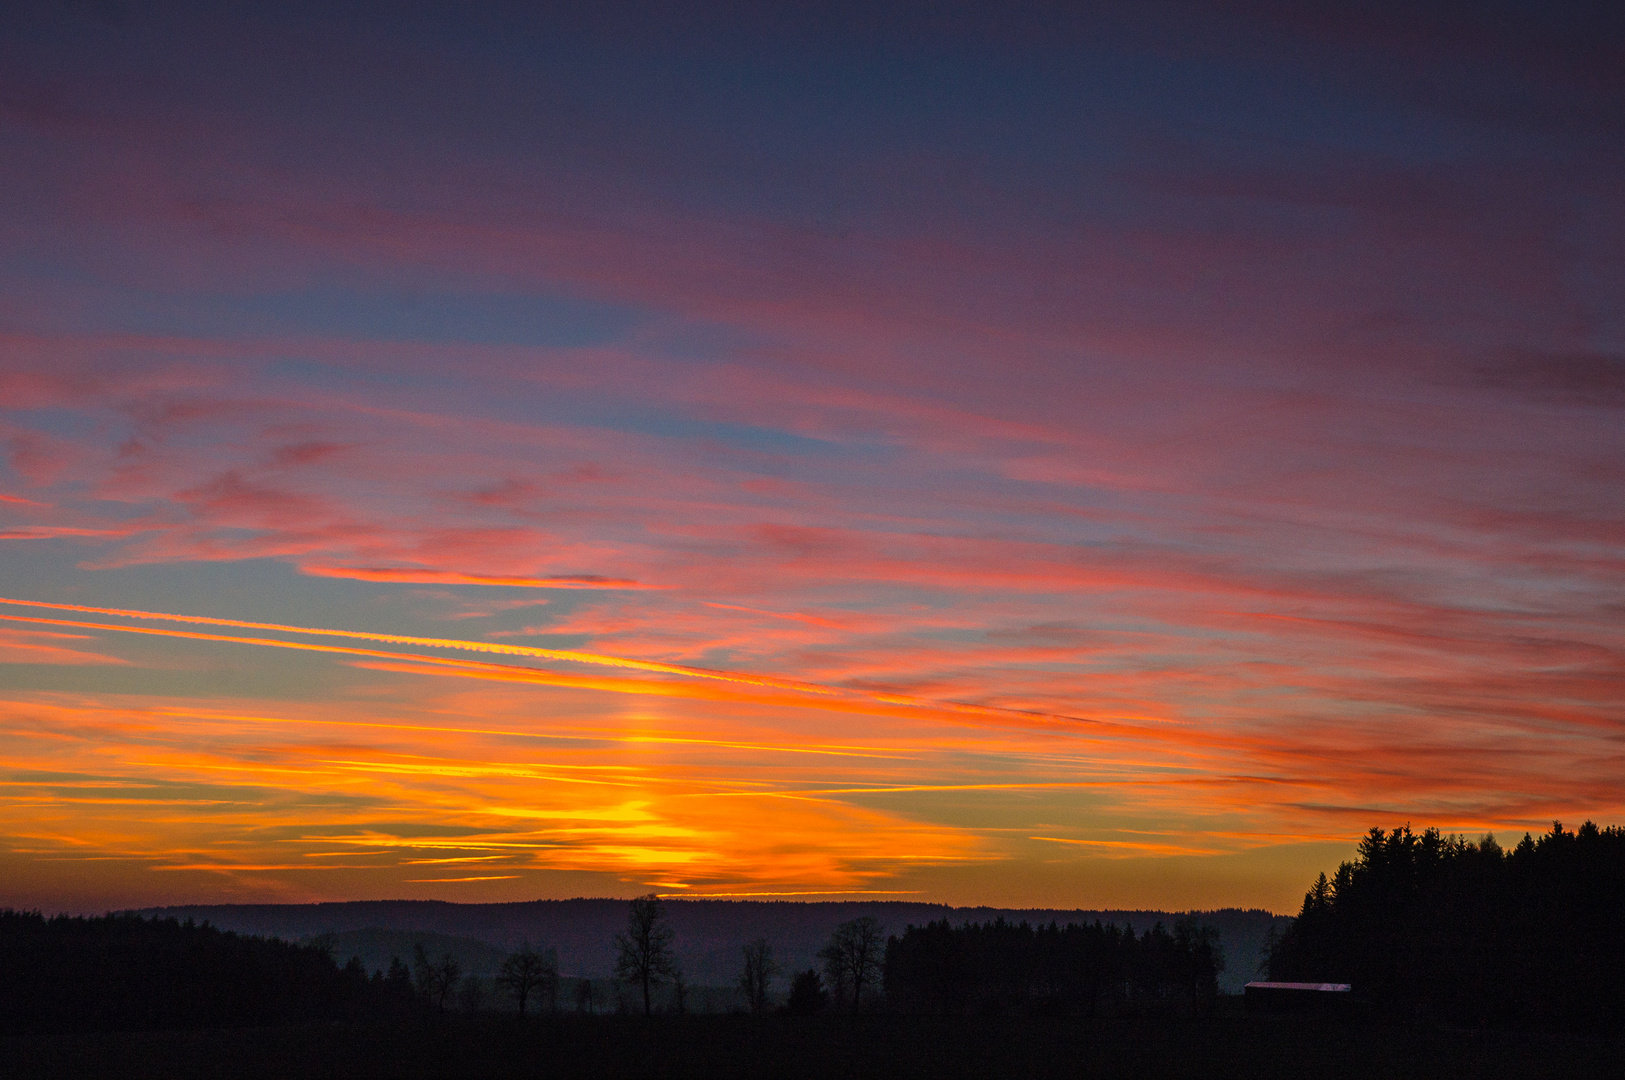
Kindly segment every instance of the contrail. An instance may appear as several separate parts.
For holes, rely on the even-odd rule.
[[[788,694],[740,690],[601,675],[565,674],[547,670],[494,663],[390,654],[401,658],[395,661],[364,659],[352,661],[353,667],[409,674],[438,675],[668,697],[779,706],[814,708],[822,711],[897,716],[964,722],[967,714],[1005,721],[1017,719],[1027,726],[1063,727],[1070,718],[946,702],[906,701],[856,693],[849,697],[823,697],[811,701]]]
[[[298,626],[189,615],[24,600],[0,597],[0,604],[137,619],[147,619],[434,648],[445,648],[584,664],[740,684],[818,696],[830,707],[844,697],[941,714],[974,715],[1047,724],[1102,723],[1090,718],[896,694],[838,688],[794,680],[591,653],[517,645]],[[438,666],[483,669],[495,672],[543,674],[535,669],[484,662],[455,660],[360,648],[131,626],[0,614],[0,620],[200,640],[206,640],[359,656],[388,661],[407,661]]]
[[[799,681],[591,653],[454,639],[445,639],[318,628],[156,612],[31,601],[0,597],[1,604],[141,619],[158,620],[380,642],[384,643],[454,649],[570,662],[765,686],[813,694],[830,695],[844,693],[837,689]],[[124,629],[113,625],[104,629]]]
[[[462,573],[434,570],[417,570],[389,568],[304,566],[300,568],[303,575],[378,582],[405,583],[443,583],[536,588],[642,590],[663,588],[641,583],[631,579],[613,578],[591,575],[532,577]]]

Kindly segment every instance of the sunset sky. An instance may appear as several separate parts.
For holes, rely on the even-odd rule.
[[[1594,22],[1595,5],[831,5],[472,5],[155,5],[90,1],[0,8],[0,903],[84,911],[165,902],[606,896],[872,897],[1023,906],[1295,909],[1305,887],[1375,824],[1498,834],[1625,818],[1625,29]]]

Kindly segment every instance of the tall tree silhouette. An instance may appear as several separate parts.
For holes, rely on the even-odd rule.
[[[1202,924],[1194,918],[1188,917],[1177,921],[1174,932],[1176,964],[1175,984],[1185,993],[1189,994],[1193,1008],[1202,1015],[1211,1014],[1217,1006],[1218,992],[1218,976],[1226,969],[1217,929]]]
[[[437,960],[431,960],[420,941],[414,946],[413,978],[419,993],[425,1001],[443,1011],[452,992],[457,985],[461,972],[461,967],[450,953],[445,953]]]
[[[546,998],[557,983],[557,965],[553,949],[543,953],[535,952],[527,941],[522,947],[504,960],[496,981],[517,1003],[521,1017],[525,1015],[528,1000],[534,992]]]
[[[394,999],[404,1001],[412,1000],[416,997],[410,969],[396,956],[392,956],[387,974],[381,971],[375,972],[374,978],[385,991]]]
[[[780,971],[779,965],[775,962],[771,945],[763,937],[743,946],[744,966],[738,983],[752,1014],[760,1015],[765,1013],[772,981]]]
[[[825,964],[826,973],[835,989],[837,998],[845,1000],[849,993],[852,1012],[861,1010],[865,988],[873,988],[879,980],[886,939],[885,930],[874,917],[865,916],[841,924],[836,927],[828,943],[818,954]]]
[[[652,1015],[651,989],[676,973],[671,946],[674,932],[666,922],[658,896],[651,893],[634,899],[631,903],[626,933],[616,936],[617,951],[616,974],[623,982],[640,987],[646,1016]]]

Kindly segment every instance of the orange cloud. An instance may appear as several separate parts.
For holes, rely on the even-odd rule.
[[[53,633],[44,631],[20,631],[0,629],[0,663],[71,665],[122,665],[128,662],[120,658],[68,647],[66,642],[82,642],[94,640],[90,635]]]
[[[23,820],[57,819],[73,832],[79,857],[147,858],[171,873],[299,875],[320,868],[325,876],[366,874],[402,884],[447,884],[455,879],[407,876],[403,871],[430,863],[479,861],[487,872],[454,880],[527,880],[540,871],[595,870],[724,889],[755,883],[769,891],[809,882],[831,891],[863,887],[900,851],[925,861],[960,860],[977,850],[975,838],[882,813],[825,801],[798,801],[742,817],[730,810],[676,797],[711,785],[704,764],[665,769],[649,757],[661,741],[633,727],[629,742],[580,739],[575,749],[552,748],[545,763],[501,740],[452,741],[405,756],[389,742],[396,725],[351,725],[330,716],[262,718],[215,710],[197,718],[176,707],[157,711],[0,702],[0,728],[8,748],[0,758],[13,780],[0,782],[0,825],[19,838],[31,831],[11,828]],[[306,722],[351,727],[344,755],[294,732]],[[438,834],[379,830],[379,818],[427,813],[439,820]],[[115,762],[99,752],[110,722],[130,740]],[[613,770],[613,781],[581,787],[583,769]],[[329,858],[335,847],[381,859],[377,864]],[[82,736],[65,742],[47,738],[32,717],[54,732]],[[31,846],[50,852],[55,841],[39,835]],[[16,779],[30,768],[41,774],[35,781]],[[289,854],[315,856],[313,862],[288,861]]]

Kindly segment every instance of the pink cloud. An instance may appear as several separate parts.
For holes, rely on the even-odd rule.
[[[203,561],[276,560],[292,571],[266,607],[313,602],[311,588],[376,599],[367,618],[451,619],[487,644],[525,642],[830,686],[888,709],[818,712],[752,689],[682,693],[582,676],[523,676],[377,656],[333,674],[349,717],[384,726],[391,710],[446,726],[489,714],[586,739],[611,730],[651,756],[638,826],[597,827],[579,855],[552,831],[534,849],[572,867],[706,864],[698,883],[875,885],[878,860],[918,838],[938,857],[1031,858],[960,825],[969,792],[1071,793],[1051,817],[1112,822],[1109,835],[1062,835],[1035,809],[1017,830],[1059,850],[1211,851],[1239,836],[1344,836],[1387,814],[1473,827],[1616,809],[1625,439],[1612,394],[1608,242],[1619,225],[1598,187],[1562,187],[1572,160],[1372,148],[1388,125],[1266,152],[1144,118],[1060,170],[986,162],[959,144],[865,145],[808,174],[850,217],[836,227],[795,200],[753,197],[765,148],[609,138],[567,111],[524,144],[392,114],[335,140],[347,91],[299,122],[227,94],[170,102],[113,64],[48,97],[16,95],[0,186],[30,194],[7,239],[65,271],[6,279],[0,352],[9,539],[56,566],[34,599],[134,588]],[[384,786],[409,815],[468,814],[498,844],[488,810],[554,783],[469,731],[268,740],[247,719],[173,739],[88,691],[67,716],[89,775],[127,756],[157,780],[239,770],[264,786],[305,783],[322,797]],[[501,318],[432,337],[409,322],[303,310],[329,292],[404,310],[417,297],[550,303],[617,306],[625,318],[580,346],[501,343]],[[764,747],[880,738],[927,763],[799,772],[749,756]],[[725,812],[682,808],[766,790],[794,854],[775,883],[753,879],[762,850]],[[199,818],[134,837],[97,817],[108,851],[161,851],[178,866],[207,866]],[[64,639],[7,632],[4,655],[90,663]],[[435,67],[414,88],[458,90],[458,71]],[[270,874],[290,862],[261,852],[238,868]],[[859,810],[883,796],[932,810]],[[559,590],[545,607],[501,590]]]

